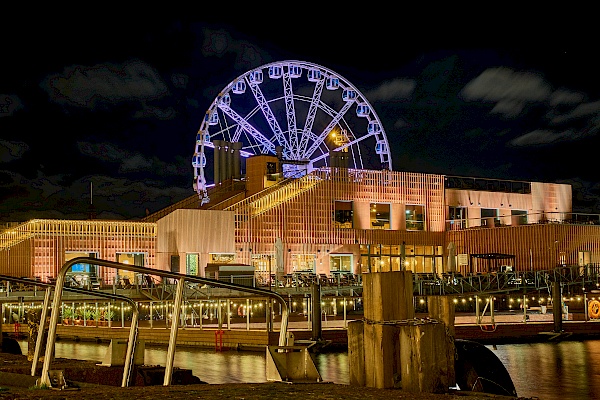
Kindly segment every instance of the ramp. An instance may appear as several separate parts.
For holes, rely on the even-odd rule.
[[[125,339],[112,339],[101,364],[96,364],[103,366],[124,366],[125,364],[126,354],[128,341]],[[134,347],[134,356],[133,354],[134,365],[144,365],[145,345],[145,341],[138,341]]]
[[[322,378],[315,365],[308,348],[304,346],[267,346],[266,355],[266,377],[267,381],[278,381],[294,383],[295,382],[309,383],[322,382]]]

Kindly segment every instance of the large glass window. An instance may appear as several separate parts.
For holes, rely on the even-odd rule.
[[[488,209],[482,208],[481,211],[481,225],[484,226],[488,227],[492,227],[496,226],[500,224],[498,209]]]
[[[251,264],[254,268],[256,272],[269,272],[270,268],[275,268],[275,261],[272,255],[266,254],[252,254],[251,259]]]
[[[338,228],[353,228],[353,203],[350,201],[334,201],[334,226]]]
[[[98,266],[93,264],[81,263],[77,263],[72,265],[71,269],[66,274],[67,285],[76,286],[88,288],[91,283],[98,281]],[[69,261],[75,258],[83,257],[90,258],[97,258],[99,254],[94,252],[90,253],[86,252],[71,252],[67,251],[65,254],[65,261]]]
[[[450,220],[450,229],[460,229],[468,227],[467,222],[467,208],[463,207],[459,207],[449,206],[448,220]]]
[[[527,211],[523,210],[511,210],[512,222],[514,224],[522,225],[528,223],[527,216]]]
[[[415,273],[441,273],[443,269],[443,246],[405,245],[404,258],[404,265],[402,265],[402,256],[396,253],[400,246],[389,246],[376,244],[367,246],[361,245],[361,272],[381,272],[407,270],[413,271]]]
[[[293,272],[315,272],[316,262],[316,258],[315,254],[292,254],[292,268]]]
[[[138,266],[144,266],[144,253],[116,253],[117,262],[124,264],[128,264]],[[136,272],[122,269],[118,269],[117,273],[120,280],[119,282],[126,287],[135,283],[137,281],[135,280]]]
[[[370,223],[372,229],[390,229],[390,204],[386,203],[370,203]]]
[[[330,272],[352,272],[352,255],[350,254],[347,255],[343,254],[337,255],[330,255]]]
[[[409,230],[418,230],[416,231],[424,230],[424,205],[406,205],[405,209],[406,219],[406,229]]]

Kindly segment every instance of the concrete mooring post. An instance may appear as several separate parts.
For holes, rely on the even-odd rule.
[[[552,300],[553,310],[554,332],[557,333],[563,332],[562,331],[562,294],[560,281],[556,281],[552,283]]]
[[[320,284],[316,283],[312,287],[312,293],[311,297],[312,307],[312,340],[318,341],[322,341],[322,323],[321,314],[322,310],[321,305],[321,289]]]
[[[454,353],[453,348],[454,332],[454,306],[450,299],[442,296],[433,299],[430,310],[431,318],[417,321],[414,316],[412,271],[395,271],[389,272],[363,274],[363,289],[364,321],[353,321],[348,324],[348,348],[351,385],[381,388],[400,388],[411,392],[445,393],[454,382]]]

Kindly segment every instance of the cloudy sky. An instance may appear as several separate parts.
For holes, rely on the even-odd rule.
[[[192,187],[193,170],[191,164],[196,133],[206,111],[219,92],[236,77],[250,69],[273,61],[298,60],[319,64],[342,75],[365,95],[384,125],[391,146],[393,170],[477,177],[565,183],[573,185],[574,212],[600,213],[600,179],[594,166],[599,150],[600,100],[597,61],[583,46],[575,47],[565,38],[538,40],[491,40],[475,46],[473,40],[418,40],[418,33],[389,25],[358,29],[340,20],[327,30],[294,27],[283,21],[231,23],[184,21],[108,23],[43,20],[26,30],[14,28],[1,45],[4,57],[0,69],[0,222],[23,221],[33,218],[86,218],[91,200],[100,219],[135,219],[194,194]]]

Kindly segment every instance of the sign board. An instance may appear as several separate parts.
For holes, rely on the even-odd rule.
[[[458,254],[457,257],[458,261],[458,265],[465,266],[469,265],[469,259],[468,254]]]

